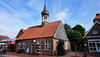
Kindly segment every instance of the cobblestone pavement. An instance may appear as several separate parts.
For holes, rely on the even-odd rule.
[[[13,57],[15,56],[20,57],[53,57],[55,56],[45,55],[39,55],[41,56],[37,55],[32,55],[21,53],[21,54],[14,52],[6,52],[8,53],[4,55],[10,55]],[[7,56],[5,56],[5,57],[6,57]]]
[[[86,55],[87,53],[87,57],[100,57],[100,53],[96,52],[87,52]],[[63,56],[64,57],[70,57],[75,56],[75,52],[69,52],[69,53]],[[84,52],[77,52],[77,56],[82,57],[84,56]]]
[[[4,55],[0,55],[0,57],[57,57],[58,56],[56,56],[43,55],[37,56],[39,55],[32,55],[26,54],[20,53],[22,54],[18,54],[15,52],[6,52],[8,53]],[[100,53],[94,52],[87,52],[87,57],[100,57]],[[75,55],[75,52],[71,52],[67,53],[67,54],[63,56],[59,56],[58,57],[67,57],[71,57]],[[84,53],[85,52],[77,52],[77,54],[79,57],[83,57]]]
[[[4,54],[6,55],[0,55],[0,57],[18,57],[20,56],[16,56],[8,55]]]

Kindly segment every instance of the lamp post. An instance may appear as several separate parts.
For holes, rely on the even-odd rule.
[[[84,44],[84,51],[85,49],[84,56],[82,57],[87,57],[86,50],[86,48],[87,44]]]

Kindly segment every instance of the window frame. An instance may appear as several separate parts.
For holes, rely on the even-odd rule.
[[[97,51],[96,46],[96,42],[94,41],[89,41],[88,43],[89,47],[89,51],[92,52],[93,52]],[[94,50],[95,47],[96,50]],[[91,47],[90,45],[91,43]],[[94,43],[94,47],[93,45]],[[91,51],[91,49],[92,49],[92,50]]]
[[[45,49],[46,51],[50,51],[51,49],[51,41],[50,40],[46,40],[45,43]],[[49,42],[50,42],[50,43],[49,44]],[[50,49],[49,50],[49,48],[50,48]]]
[[[27,42],[23,42],[23,49],[26,50],[27,48]]]
[[[21,50],[22,48],[22,44],[24,43],[21,42],[19,43],[18,44],[18,49]]]
[[[43,41],[38,41],[37,44],[39,44],[41,47],[42,50],[43,48]],[[39,42],[40,43],[38,43],[38,42]]]
[[[98,34],[98,32],[96,31],[92,31],[93,35]]]

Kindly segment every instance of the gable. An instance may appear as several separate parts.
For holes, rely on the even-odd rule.
[[[100,23],[98,22],[94,23],[94,24],[91,28],[86,34],[83,38],[94,38],[100,36]],[[97,34],[93,34],[94,31],[97,31]]]
[[[54,38],[64,40],[68,40],[64,27],[61,21],[60,23],[54,36]]]
[[[53,37],[61,21],[57,21],[55,22],[49,23],[46,25],[42,27],[41,25],[30,27],[16,40],[30,39],[36,38],[40,38]]]
[[[16,38],[18,38],[26,31],[23,29],[21,29],[17,35]]]

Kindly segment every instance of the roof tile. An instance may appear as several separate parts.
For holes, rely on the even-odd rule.
[[[7,39],[11,39],[7,36],[0,35],[0,37],[6,38]]]
[[[43,27],[41,25],[30,27],[16,40],[30,39],[37,38],[49,37],[53,37],[57,29],[59,24],[61,21],[57,21],[55,22],[49,23]]]
[[[93,19],[100,19],[100,16],[97,16]]]

